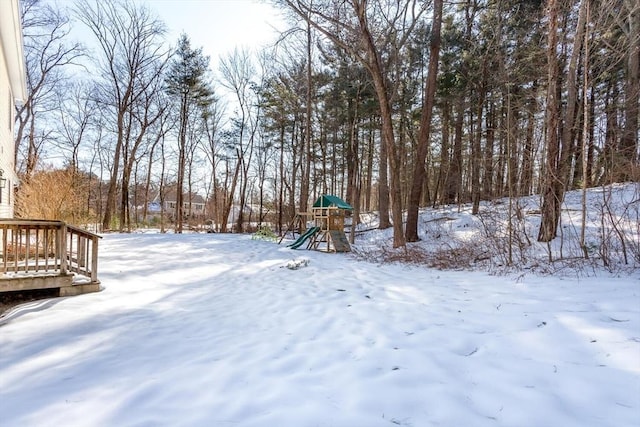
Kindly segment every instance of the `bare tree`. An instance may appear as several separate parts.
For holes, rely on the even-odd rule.
[[[559,68],[557,55],[558,39],[559,6],[557,0],[548,0],[547,6],[548,20],[547,61],[547,76],[546,123],[546,157],[544,173],[545,179],[542,191],[541,223],[538,236],[538,242],[548,242],[556,237],[560,214],[560,209],[564,192],[564,184],[561,174],[560,154],[561,152],[558,132],[559,114],[559,98],[558,84]]]
[[[55,110],[58,105],[59,95],[64,89],[69,75],[65,73],[65,69],[83,55],[81,44],[65,42],[70,30],[69,17],[54,4],[38,0],[25,0],[21,2],[21,12],[26,68],[26,76],[28,91],[27,98],[22,105],[16,107],[15,164],[22,171],[27,179],[34,171],[46,140],[43,136],[51,133],[47,130],[42,130],[38,136],[39,118],[47,113]],[[24,155],[24,163],[19,161],[19,155]]]
[[[417,153],[414,165],[413,176],[409,196],[406,231],[406,239],[410,242],[414,242],[419,240],[418,233],[418,210],[425,180],[425,162],[430,143],[431,125],[436,92],[441,33],[441,28],[443,8],[443,0],[434,0],[434,6],[430,45],[429,63],[427,79],[425,86],[425,96],[422,108]]]
[[[306,38],[306,71],[305,112],[305,121],[302,154],[304,158],[300,192],[300,202],[299,207],[302,212],[307,211],[309,199],[312,151],[313,144],[312,133],[312,121],[314,85],[313,72],[313,63],[312,50],[313,36],[312,27],[307,19]]]
[[[143,93],[129,112],[128,122],[131,130],[124,142],[122,148],[122,178],[119,217],[120,229],[131,230],[130,204],[130,186],[134,167],[142,156],[146,156],[147,152],[143,147],[155,143],[162,135],[162,130],[154,127],[155,123],[163,119],[168,108],[168,104],[162,94],[163,87],[162,74],[163,62],[158,61],[157,65],[159,69],[152,78],[152,84],[145,86]]]
[[[254,150],[254,141],[257,130],[259,109],[259,104],[253,100],[254,95],[252,79],[255,73],[255,69],[248,51],[236,49],[220,61],[220,71],[222,75],[222,85],[232,91],[238,107],[236,115],[232,120],[234,128],[230,137],[234,140],[232,149],[236,160],[229,192],[224,209],[222,226],[224,231],[232,206],[236,191],[239,185],[239,195],[238,215],[236,219],[236,228],[237,232],[242,232],[245,205],[247,195],[248,173]]]
[[[625,123],[623,136],[621,142],[621,157],[623,161],[620,177],[621,180],[638,180],[640,176],[640,171],[637,170],[640,164],[640,160],[638,152],[638,138],[640,106],[640,4],[633,0],[624,0],[622,9],[623,17],[623,22],[620,26],[624,31],[627,44],[625,95]]]
[[[146,6],[139,5],[132,0],[116,0],[107,2],[86,0],[79,0],[75,10],[79,20],[87,26],[97,41],[99,54],[97,62],[97,67],[100,75],[99,100],[101,107],[110,110],[116,123],[114,157],[111,169],[106,201],[102,223],[104,229],[110,229],[116,206],[116,198],[118,194],[118,182],[122,164],[135,157],[135,150],[140,146],[137,142],[130,145],[130,141],[137,141],[146,128],[140,127],[140,110],[135,111],[138,105],[150,105],[145,102],[151,88],[156,87],[163,70],[163,65],[167,58],[167,49],[163,46],[164,24],[154,17]],[[121,191],[121,207],[127,204],[126,195]],[[122,211],[120,229],[124,226],[122,222]],[[124,181],[120,190],[124,189]]]
[[[207,199],[212,203],[209,203],[212,207],[213,212],[208,212],[210,218],[214,220],[212,227],[219,223],[219,209],[216,208],[219,204],[219,194],[217,169],[220,161],[220,152],[221,148],[218,140],[221,127],[222,116],[224,112],[219,103],[215,102],[205,109],[202,116],[202,120],[205,133],[205,137],[202,141],[201,147],[208,162],[211,170],[210,180],[208,183]]]
[[[146,173],[144,181],[143,205],[142,218],[146,221],[148,214],[149,202],[152,201],[151,193],[152,187],[152,177],[153,167],[158,159],[156,158],[158,149],[163,145],[166,136],[171,125],[169,122],[169,114],[161,115],[155,124],[156,129],[152,132],[155,136],[148,148],[148,152],[146,153],[147,165]],[[159,193],[159,186],[155,186]]]
[[[63,150],[70,152],[68,161],[70,166],[73,170],[78,170],[80,162],[79,158],[80,154],[84,151],[82,146],[86,136],[91,130],[92,125],[96,122],[95,117],[97,108],[90,84],[82,81],[71,86],[66,98],[60,97],[59,105],[60,105],[58,121],[60,137],[58,139],[58,146]]]
[[[583,251],[584,258],[589,258],[589,252],[586,243],[587,200],[588,176],[587,172],[588,168],[588,150],[587,150],[589,138],[589,115],[590,111],[587,93],[589,81],[589,37],[590,37],[588,24],[590,19],[590,10],[588,1],[584,1],[585,5],[584,18],[585,23],[584,38],[584,46],[585,52],[583,56],[584,71],[583,90],[584,94],[583,99],[583,116],[582,139],[581,156],[582,154],[582,172],[581,213],[580,246]]]

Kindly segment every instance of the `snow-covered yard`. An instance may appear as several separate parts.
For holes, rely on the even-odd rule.
[[[246,236],[201,234],[106,235],[101,242],[100,270],[103,292],[70,298],[34,302],[15,308],[0,319],[0,424],[4,426],[342,426],[346,427],[405,426],[606,426],[640,426],[640,274],[616,278],[603,272],[589,278],[560,278],[525,275],[494,276],[478,272],[436,270],[398,264],[376,264],[358,260],[352,255],[297,251]],[[308,265],[294,270],[286,267],[291,261],[308,260]]]

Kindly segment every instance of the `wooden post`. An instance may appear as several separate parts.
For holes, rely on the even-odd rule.
[[[67,236],[66,227],[66,223],[60,222],[59,226],[57,233],[58,235],[56,245],[56,255],[60,257],[60,275],[67,275],[67,267],[68,263],[67,258],[67,249],[66,240]]]
[[[100,283],[97,276],[98,264],[98,237],[92,237],[92,244],[91,277],[91,283]]]

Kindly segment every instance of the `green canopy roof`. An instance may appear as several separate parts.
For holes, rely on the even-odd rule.
[[[336,196],[332,195],[323,195],[317,199],[313,205],[314,208],[326,207],[330,207],[334,206],[340,209],[353,210],[353,207],[343,200]]]

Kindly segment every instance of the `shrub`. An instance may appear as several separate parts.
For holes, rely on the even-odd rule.
[[[273,241],[273,242],[277,241],[278,237],[269,227],[265,226],[261,226],[252,236],[253,241],[254,240],[260,240]]]

